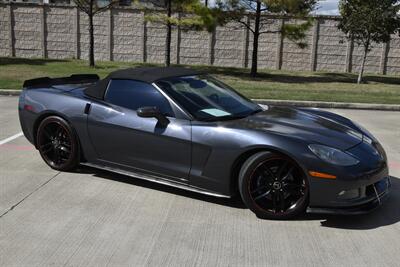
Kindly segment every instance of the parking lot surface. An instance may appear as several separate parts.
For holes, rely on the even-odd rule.
[[[400,113],[356,110],[332,110],[359,122],[373,133],[382,143],[388,154],[393,185],[391,195],[384,205],[371,214],[349,217],[306,214],[292,221],[271,221],[258,219],[237,200],[218,199],[150,183],[136,179],[87,168],[83,168],[74,173],[58,172],[47,167],[31,144],[23,136],[15,137],[20,131],[16,97],[0,97],[0,142],[14,135],[12,140],[0,145],[0,266],[190,266],[399,266],[400,254]]]

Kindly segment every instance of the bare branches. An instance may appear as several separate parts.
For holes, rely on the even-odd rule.
[[[105,11],[111,8],[115,5],[119,3],[119,0],[112,0],[107,4],[103,6],[99,6],[97,1],[95,0],[73,0],[79,10],[89,15],[89,16],[93,16],[97,14]]]
[[[74,0],[74,2],[76,5],[78,9],[87,14],[89,14],[90,11],[88,7],[89,7],[90,3],[90,1],[84,0]]]
[[[242,19],[239,19],[235,21],[237,22],[244,26],[250,31],[254,34],[255,31],[254,30],[252,27],[251,23],[249,22],[251,21],[243,21]]]
[[[109,4],[105,6],[101,7],[98,7],[96,11],[95,10],[93,14],[97,14],[105,11],[111,8],[118,3],[119,3],[119,0],[111,0]]]

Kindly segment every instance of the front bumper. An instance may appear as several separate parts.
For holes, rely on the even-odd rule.
[[[391,184],[390,177],[386,177],[372,184],[365,187],[365,194],[364,196],[354,200],[349,200],[348,206],[341,205],[337,207],[320,207],[316,206],[307,208],[307,212],[312,213],[334,214],[339,215],[356,215],[369,213],[377,208],[386,200],[389,195]]]

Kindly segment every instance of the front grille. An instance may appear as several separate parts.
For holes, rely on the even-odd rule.
[[[375,185],[370,185],[366,187],[366,195],[367,197],[371,196],[376,195],[375,193],[374,186]]]

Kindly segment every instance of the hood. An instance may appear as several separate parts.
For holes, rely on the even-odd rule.
[[[267,110],[263,111],[240,120],[229,121],[223,122],[225,127],[240,129],[252,129],[291,137],[301,139],[310,143],[317,143],[344,150],[346,150],[362,142],[363,134],[335,120],[320,116],[308,111],[287,107],[277,107],[269,106]]]

